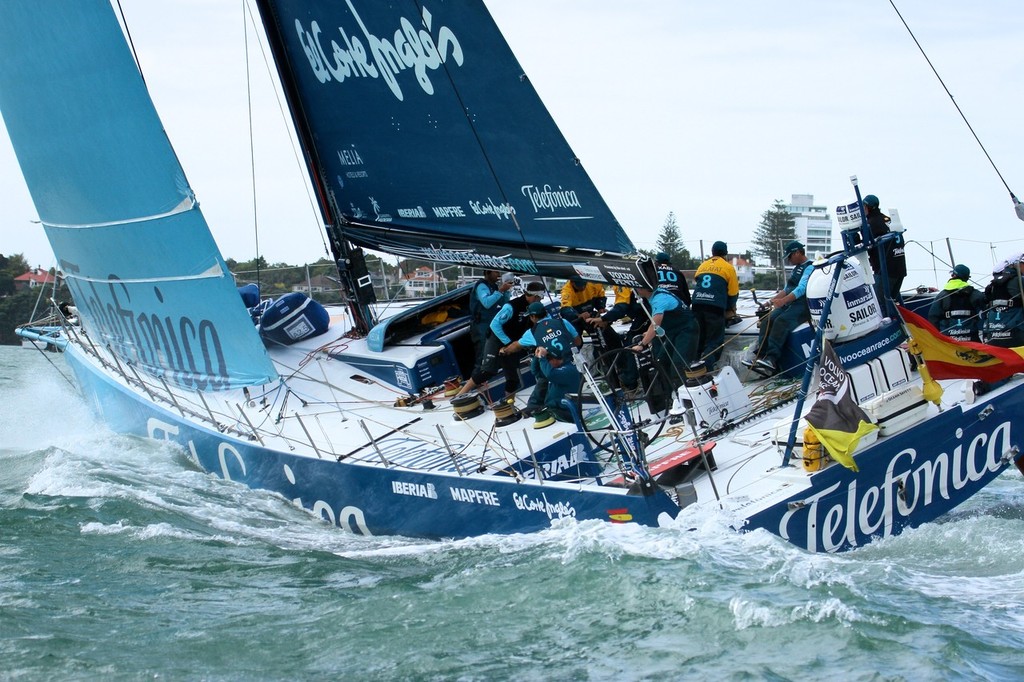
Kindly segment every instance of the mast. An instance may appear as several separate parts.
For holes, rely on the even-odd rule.
[[[275,67],[287,100],[292,122],[297,135],[337,269],[342,290],[353,319],[353,330],[365,336],[376,322],[371,305],[377,301],[362,249],[351,244],[344,236],[339,225],[345,220],[325,182],[324,167],[320,160],[313,142],[313,136],[291,70],[285,67],[288,57],[284,39],[268,0],[256,0],[264,30],[273,54]]]

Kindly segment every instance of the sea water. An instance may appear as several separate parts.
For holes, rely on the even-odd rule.
[[[567,523],[533,535],[491,536],[454,542],[353,536],[321,522],[283,499],[208,476],[173,446],[115,434],[95,420],[68,380],[62,356],[0,346],[0,679],[143,679],[541,680],[738,679],[851,680],[1020,679],[1024,676],[1024,479],[1013,469],[973,500],[939,522],[840,556],[808,554],[763,531],[738,535],[713,505],[689,509],[668,529],[597,523]]]

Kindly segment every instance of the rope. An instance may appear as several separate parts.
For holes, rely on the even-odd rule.
[[[53,361],[53,359],[49,356],[50,352],[36,346],[36,350],[42,354],[51,365],[69,385],[78,390],[79,388],[72,379],[65,374]]]
[[[995,171],[1000,180],[1009,193],[1010,197],[1016,202],[1016,197],[1008,185],[971,125],[927,55],[911,29],[904,18],[895,5],[894,0],[890,0],[891,5],[905,27],[924,58],[940,83],[951,101],[970,131],[976,141]]]

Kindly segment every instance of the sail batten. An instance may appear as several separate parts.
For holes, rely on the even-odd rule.
[[[86,282],[112,284],[136,284],[141,283],[150,284],[174,282],[183,282],[193,280],[224,278],[227,274],[220,264],[216,263],[204,272],[193,275],[182,275],[170,277],[149,277],[128,279],[122,278],[102,278],[85,276],[73,273],[65,272],[65,279]]]
[[[155,221],[197,208],[198,204],[192,196],[188,196],[173,209],[158,214],[119,219],[112,221],[74,224],[51,222],[44,219],[39,220],[44,227],[78,229],[111,227]]]

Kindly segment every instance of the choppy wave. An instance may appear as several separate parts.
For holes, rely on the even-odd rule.
[[[0,348],[0,391],[6,412],[0,430],[0,649],[6,676],[36,678],[141,677],[416,679],[676,679],[695,678],[874,679],[1019,678],[1023,675],[1024,615],[1024,480],[1010,472],[962,508],[938,522],[842,555],[809,555],[764,532],[736,533],[724,511],[692,507],[662,528],[565,521],[541,533],[439,541],[349,535],[292,506],[288,500],[206,475],[172,445],[114,434],[92,418],[70,387],[46,362],[27,350]]]

